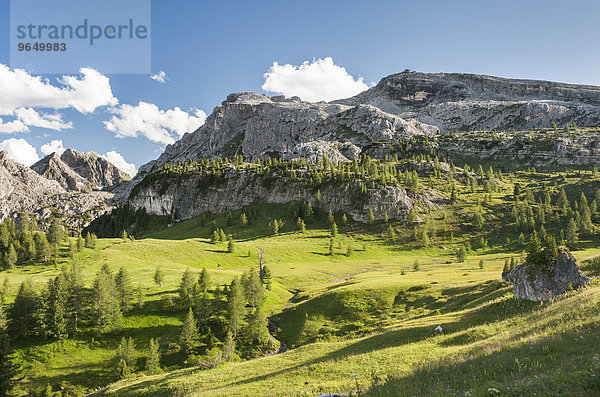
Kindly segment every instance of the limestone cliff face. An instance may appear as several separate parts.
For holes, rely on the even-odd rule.
[[[378,189],[371,189],[365,194],[360,194],[360,188],[352,183],[327,184],[321,188],[321,202],[317,201],[317,190],[304,183],[277,176],[264,177],[259,175],[246,173],[242,171],[230,170],[222,178],[217,181],[205,174],[193,174],[182,176],[165,176],[152,182],[139,184],[134,190],[129,200],[129,205],[134,209],[145,208],[149,214],[162,215],[171,215],[182,220],[197,216],[207,211],[218,213],[239,209],[246,205],[256,202],[283,204],[293,201],[310,201],[314,206],[318,204],[327,210],[345,212],[357,221],[367,222],[369,209],[373,210],[376,219],[383,219],[386,211],[390,218],[404,218],[413,206],[421,209],[437,207],[442,200],[431,191],[418,194],[408,191],[400,186],[389,186]]]
[[[6,217],[13,216],[20,211],[32,213],[42,219],[50,217],[53,209],[66,216],[65,223],[74,228],[79,228],[85,226],[89,220],[105,212],[110,208],[106,203],[112,194],[108,192],[94,192],[86,193],[68,190],[57,181],[48,179],[31,169],[11,160],[5,152],[0,152],[0,221]]]
[[[569,122],[575,122],[579,125],[586,126],[597,125],[600,121],[600,87],[550,82],[546,81],[509,79],[490,76],[454,73],[421,73],[407,71],[383,78],[375,87],[354,97],[336,102],[345,105],[368,104],[405,119],[413,119],[439,127],[442,131],[455,130],[506,130],[551,127],[553,122],[559,125]]]
[[[79,191],[83,190],[87,187],[89,190],[89,185],[86,180],[85,180],[71,169],[66,163],[61,160],[57,153],[53,153],[48,155],[31,166],[31,168],[46,179],[57,181],[63,189],[74,191]]]
[[[344,161],[359,156],[365,146],[378,141],[405,139],[415,136],[437,136],[439,132],[489,130],[520,130],[551,127],[555,123],[560,126],[573,122],[581,126],[595,126],[600,124],[600,87],[531,80],[520,80],[470,74],[420,73],[406,71],[383,78],[377,85],[354,97],[332,102],[309,103],[296,97],[288,99],[281,96],[270,97],[250,92],[231,94],[220,106],[216,107],[204,125],[167,148],[159,158],[141,167],[139,179],[149,171],[161,168],[163,164],[209,157],[230,157],[241,154],[250,159],[273,157],[289,159],[304,157],[312,159],[326,155],[333,160]]]
[[[317,103],[303,102],[296,98],[288,99],[277,97],[270,98],[264,95],[246,92],[229,95],[226,101],[214,109],[204,125],[194,132],[184,135],[180,141],[166,147],[165,152],[156,160],[140,168],[141,174],[160,168],[163,164],[210,157],[243,155],[250,159],[273,157],[295,158],[302,156],[313,159],[327,152],[330,158],[344,161],[356,157],[360,152],[360,147],[374,140],[387,139],[402,139],[413,135],[434,134],[438,128],[412,120],[405,120],[397,116],[383,112],[374,106],[366,105],[349,106],[322,102]]]
[[[95,188],[100,189],[105,187],[109,187],[130,179],[130,176],[119,169],[114,165],[94,152],[90,151],[82,153],[72,149],[68,149],[60,156],[61,160],[65,163],[76,173],[87,181]]]

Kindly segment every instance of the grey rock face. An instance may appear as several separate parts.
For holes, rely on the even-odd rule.
[[[47,179],[57,181],[65,190],[79,191],[85,188],[89,185],[83,178],[76,173],[64,162],[60,158],[57,153],[51,153],[30,167],[39,174]]]
[[[94,152],[89,151],[84,153],[71,149],[67,149],[61,156],[61,160],[67,164],[72,170],[82,177],[95,188],[110,187],[124,181],[131,179],[130,176],[120,170],[115,166]]]
[[[454,73],[419,73],[410,71],[387,76],[374,87],[351,98],[334,102],[355,107],[358,104],[368,104],[405,119],[415,119],[438,127],[442,130],[504,130],[536,128],[548,128],[555,122],[560,125],[566,122],[573,122],[585,126],[597,125],[600,120],[600,87],[531,80],[508,79],[490,76]]]
[[[106,192],[96,192],[86,193],[75,191],[69,191],[56,180],[47,179],[31,169],[11,160],[5,152],[0,152],[0,220],[13,215],[21,211],[32,213],[41,219],[50,217],[53,209],[65,215],[67,225],[77,229],[87,224],[86,219],[90,220],[111,208],[105,203],[112,197],[112,193]]]
[[[348,106],[323,102],[313,103],[278,97],[270,98],[264,95],[246,92],[229,95],[221,106],[216,107],[203,126],[194,132],[184,135],[180,141],[166,147],[165,152],[155,161],[143,166],[140,170],[141,174],[160,168],[164,163],[174,163],[191,159],[196,160],[208,157],[232,157],[240,154],[250,159],[273,157],[293,158],[295,154],[311,157],[316,157],[328,152],[331,158],[343,160],[361,153],[355,149],[346,152],[338,151],[338,146],[343,147],[353,145],[357,148],[375,140],[408,138],[413,135],[431,134],[437,132],[438,128],[413,120],[405,120],[397,116],[385,113],[373,106],[367,105]]]
[[[300,182],[293,182],[289,178],[273,177],[268,180],[260,176],[239,171],[229,170],[221,183],[206,185],[206,175],[193,174],[182,177],[165,177],[158,181],[135,189],[128,203],[133,209],[145,208],[149,214],[162,215],[173,215],[182,220],[200,215],[205,212],[221,213],[239,209],[246,205],[256,202],[283,204],[293,201],[308,201],[317,205],[316,191],[311,187]],[[366,197],[356,193],[359,188],[345,182],[345,184],[329,184],[321,190],[321,206],[327,210],[345,212],[357,221],[368,222],[368,211],[372,209],[376,219],[383,219],[387,211],[389,218],[404,218],[413,206],[421,209],[438,207],[438,199],[433,192],[428,191],[422,194],[411,193],[400,186],[389,186],[379,189],[370,189]]]
[[[536,301],[547,300],[563,294],[568,290],[570,285],[574,288],[579,288],[585,285],[589,282],[589,278],[580,272],[576,259],[564,248],[558,257],[552,274],[533,265],[525,263],[517,266],[507,274],[503,275],[503,279],[513,284],[515,298]]]
[[[300,157],[317,158],[325,154],[335,160],[344,161],[360,155],[365,146],[378,141],[406,139],[416,135],[432,136],[441,131],[509,130],[551,127],[553,122],[559,125],[574,122],[582,126],[600,125],[600,87],[531,80],[520,80],[468,74],[420,73],[407,71],[383,78],[376,86],[351,98],[330,102],[308,103],[297,98],[271,97],[250,92],[230,94],[222,104],[214,109],[204,125],[167,148],[158,159],[140,168],[140,178],[149,171],[159,169],[163,164],[209,157],[230,157],[241,155],[251,159],[271,157],[296,158]]]

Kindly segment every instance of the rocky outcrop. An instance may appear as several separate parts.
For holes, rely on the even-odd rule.
[[[72,149],[68,149],[60,156],[61,160],[67,164],[73,171],[83,178],[96,189],[100,189],[106,187],[111,187],[127,180],[131,179],[130,176],[119,169],[114,165],[94,152],[90,151],[82,153]]]
[[[0,220],[22,211],[32,213],[41,219],[49,218],[54,212],[64,215],[66,224],[73,228],[79,228],[84,226],[95,217],[105,212],[110,208],[106,203],[111,197],[113,193],[99,191],[86,193],[75,191],[69,191],[56,180],[51,180],[42,176],[35,171],[16,162],[9,158],[6,152],[0,152]]]
[[[447,131],[508,130],[525,130],[533,128],[549,128],[555,123],[560,126],[574,122],[582,126],[594,126],[600,124],[600,87],[531,80],[521,80],[469,74],[425,73],[406,71],[383,78],[376,86],[351,98],[330,102],[309,103],[296,97],[288,99],[282,96],[269,97],[251,92],[231,94],[221,105],[216,107],[203,126],[191,133],[185,134],[180,141],[168,146],[160,157],[140,168],[139,181],[150,171],[160,169],[165,163],[242,155],[250,159],[273,157],[292,159],[302,157],[315,159],[325,155],[337,161],[349,160],[358,156],[372,143],[390,140],[407,140],[415,136],[441,137]],[[571,163],[557,159],[556,164]]]
[[[264,95],[249,92],[230,94],[222,104],[214,109],[204,125],[194,132],[185,134],[180,141],[166,147],[165,152],[155,161],[143,166],[140,170],[141,174],[160,168],[166,163],[222,156],[229,157],[240,155],[250,159],[273,157],[293,158],[296,154],[314,159],[324,153],[329,153],[331,158],[345,161],[359,155],[361,151],[356,149],[374,140],[407,138],[413,135],[432,134],[439,130],[435,127],[412,120],[404,120],[397,116],[383,112],[374,106],[366,105],[349,106],[323,102],[313,103],[279,97],[270,98]],[[350,150],[342,150],[350,146]]]
[[[396,115],[404,119],[414,119],[437,127],[444,131],[455,130],[471,131],[476,130],[504,130],[538,128],[550,128],[553,122],[559,125],[572,122],[585,126],[597,125],[600,121],[600,87],[532,80],[509,79],[490,76],[458,73],[422,73],[407,71],[385,77],[374,87],[351,98],[337,101],[335,103],[353,106],[364,104],[375,106],[384,112]]]
[[[46,179],[57,181],[61,187],[67,190],[76,191],[80,191],[88,187],[88,183],[80,176],[76,173],[64,162],[60,158],[57,153],[51,153],[30,167]]]
[[[576,260],[573,256],[566,248],[562,247],[552,271],[550,272],[535,265],[526,263],[516,266],[513,270],[503,276],[503,279],[513,284],[515,298],[536,301],[547,300],[563,294],[572,288],[576,289],[585,285],[589,282],[589,278],[579,271],[579,267]]]
[[[357,221],[368,222],[368,211],[372,209],[376,219],[384,219],[386,211],[390,218],[404,218],[413,207],[422,210],[426,208],[437,208],[443,200],[430,191],[415,193],[397,185],[376,189],[369,189],[367,193],[361,193],[359,186],[352,183],[329,183],[321,188],[321,201],[317,201],[317,190],[305,183],[274,175],[268,177],[231,169],[216,181],[213,175],[197,174],[163,176],[148,182],[144,181],[134,189],[129,200],[130,207],[136,209],[144,208],[150,214],[166,216],[170,215],[177,219],[188,219],[208,211],[219,214],[238,209],[256,202],[283,204],[295,201],[299,202],[310,201],[314,206],[318,204],[326,210],[343,211]]]

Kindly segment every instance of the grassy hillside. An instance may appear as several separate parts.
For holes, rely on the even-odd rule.
[[[122,266],[129,272],[134,288],[142,287],[143,305],[126,312],[122,330],[101,334],[96,331],[88,313],[77,330],[64,340],[14,338],[22,378],[15,389],[18,394],[43,393],[49,385],[56,393],[62,387],[76,395],[95,390],[117,395],[313,395],[323,391],[383,395],[415,395],[467,395],[514,394],[587,395],[599,392],[598,324],[600,306],[597,281],[585,289],[543,304],[514,301],[511,288],[500,280],[506,258],[521,258],[525,243],[522,237],[533,229],[511,216],[513,206],[528,204],[537,230],[541,226],[558,237],[583,191],[592,203],[600,178],[588,170],[554,174],[523,171],[494,180],[494,189],[484,183],[457,183],[457,203],[419,214],[419,219],[408,222],[343,223],[342,214],[333,214],[340,231],[330,254],[330,232],[324,211],[308,220],[306,233],[299,232],[288,205],[254,205],[248,226],[238,222],[242,211],[219,215],[207,214],[163,228],[151,226],[135,240],[101,238],[94,249],[85,248],[74,256],[82,268],[83,283],[90,289],[100,268],[107,263],[114,273]],[[207,370],[184,367],[185,354],[177,347],[186,310],[178,304],[178,285],[187,268],[198,274],[205,267],[214,285],[228,284],[234,277],[257,265],[257,249],[263,250],[274,279],[272,289],[267,292],[265,310],[277,328],[272,334],[289,348],[285,353],[247,361],[235,361]],[[7,279],[9,288],[5,304],[10,305],[22,280],[30,279],[39,290],[70,261],[63,243],[57,265],[28,264],[0,272],[0,280]],[[121,338],[130,336],[134,339],[138,370],[132,378],[117,382],[115,352]],[[597,225],[592,230],[580,233],[572,249],[579,262],[600,255]],[[143,368],[150,338],[161,338],[163,374],[145,376]],[[211,230],[215,227],[234,237],[234,252],[228,252],[227,242],[210,243]],[[441,193],[450,195],[443,175],[435,175],[427,182]],[[566,211],[556,205],[560,189],[565,189],[572,209]],[[547,215],[539,215],[545,190],[552,194]],[[275,218],[284,220],[281,230],[273,235],[269,225]],[[162,287],[152,281],[157,267],[166,275]],[[458,247],[468,247],[465,262],[456,260]],[[589,275],[599,275],[600,269],[596,263],[584,268]],[[472,216],[481,212],[484,224],[475,226]],[[441,324],[445,334],[436,336],[433,329]],[[591,216],[595,224],[600,219],[597,209]],[[522,188],[515,198],[514,193],[517,184]]]

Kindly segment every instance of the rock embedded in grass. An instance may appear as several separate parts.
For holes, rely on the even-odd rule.
[[[511,271],[503,276],[503,280],[513,284],[515,298],[536,301],[541,301],[550,299],[563,294],[571,289],[576,289],[586,285],[590,279],[581,272],[575,258],[566,248],[562,247],[559,255],[551,271],[532,264],[526,263],[517,266]]]

